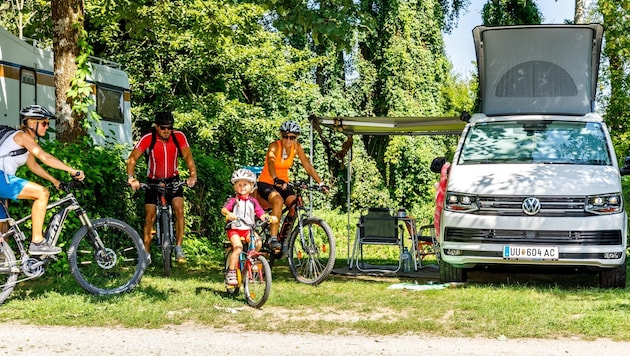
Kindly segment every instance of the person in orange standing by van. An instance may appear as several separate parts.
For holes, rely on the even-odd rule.
[[[278,238],[279,222],[284,204],[288,207],[294,203],[296,196],[292,188],[286,184],[290,182],[289,171],[297,154],[305,170],[323,189],[325,193],[327,189],[311,163],[298,139],[301,132],[300,126],[294,121],[285,121],[280,128],[281,139],[273,142],[269,145],[265,160],[263,169],[258,180],[258,193],[259,197],[267,201],[272,209],[272,215],[276,217],[278,221],[271,223],[270,228],[271,238],[269,243],[272,250],[279,251],[282,247],[282,241]],[[292,217],[294,212],[292,210],[286,218]]]

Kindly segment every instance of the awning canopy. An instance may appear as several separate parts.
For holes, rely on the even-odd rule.
[[[347,135],[357,134],[358,135],[460,135],[466,123],[458,117],[314,117],[320,125],[342,132]]]

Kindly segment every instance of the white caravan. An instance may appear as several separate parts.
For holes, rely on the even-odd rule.
[[[451,164],[446,184],[438,240],[440,255],[440,273],[442,282],[466,281],[468,270],[481,267],[505,271],[536,267],[595,271],[599,273],[599,285],[603,288],[624,288],[626,284],[627,217],[624,208],[620,174],[613,146],[605,122],[594,112],[594,107],[603,29],[599,24],[582,25],[533,25],[494,27],[478,27],[473,30],[480,79],[481,111],[468,119]]]
[[[34,42],[30,43],[20,39],[0,26],[0,124],[19,128],[19,110],[27,105],[38,104],[46,107],[54,113],[55,107],[55,91],[53,75],[53,53],[51,49],[42,49],[37,47]],[[127,74],[121,70],[119,64],[93,57],[91,64],[92,75],[86,79],[91,85],[96,105],[90,109],[95,110],[102,118],[98,124],[103,131],[106,137],[98,136],[92,129],[90,133],[96,143],[101,145],[105,143],[123,144],[129,147],[133,144],[132,139],[129,80]]]

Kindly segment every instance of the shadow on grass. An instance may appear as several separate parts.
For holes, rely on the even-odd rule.
[[[599,287],[599,277],[598,273],[584,270],[577,270],[570,268],[550,268],[530,267],[508,268],[504,267],[498,267],[479,269],[475,269],[468,271],[467,276],[468,283],[479,285],[492,285],[497,284],[504,285],[525,286],[543,288],[560,288],[569,290]]]

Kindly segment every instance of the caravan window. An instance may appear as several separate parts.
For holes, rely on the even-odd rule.
[[[101,85],[97,85],[97,91],[96,110],[103,120],[119,123],[124,123],[123,106],[124,94],[123,90],[105,87]]]

